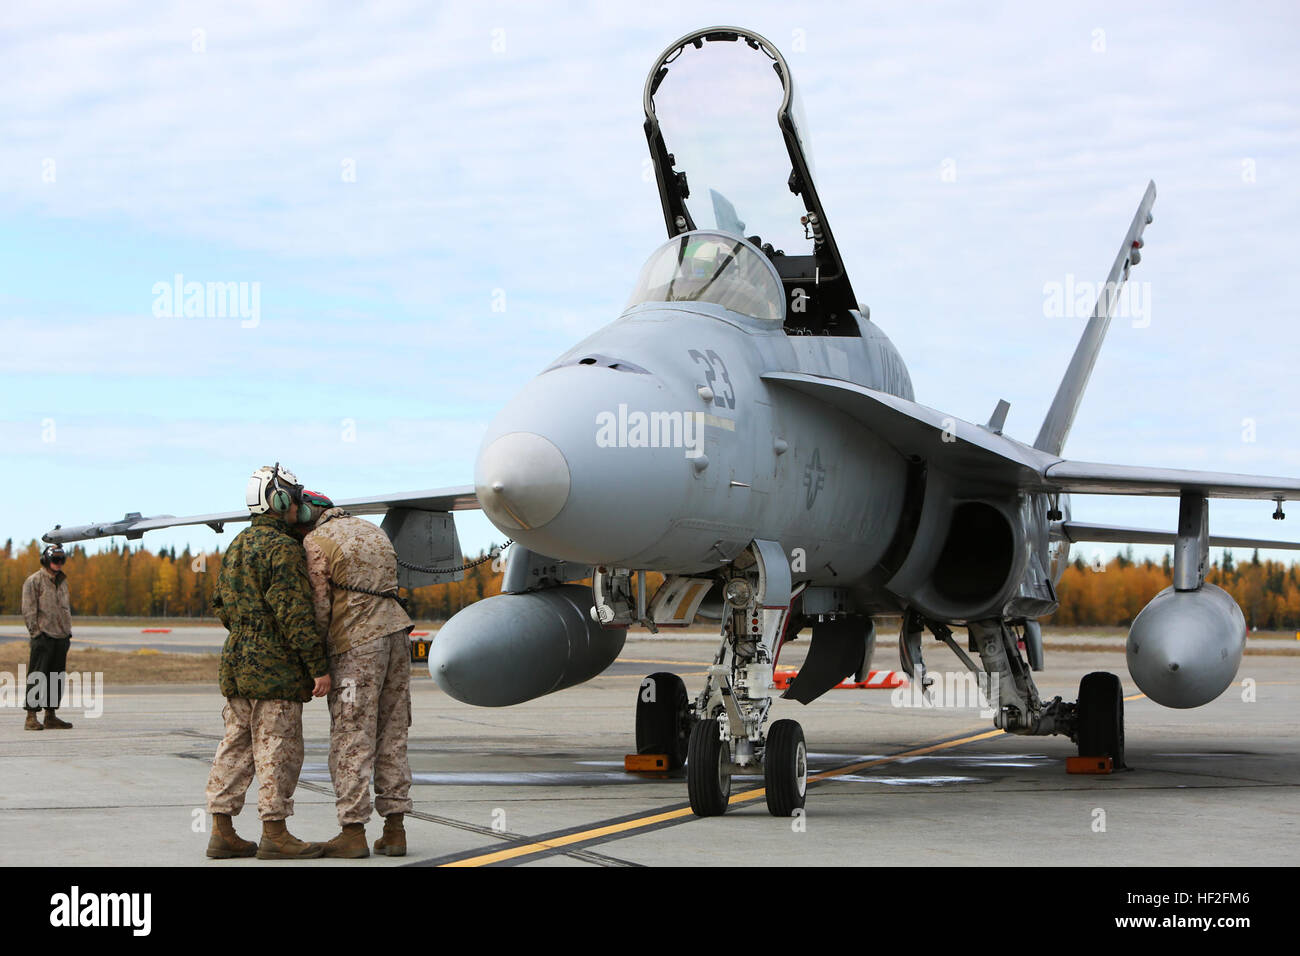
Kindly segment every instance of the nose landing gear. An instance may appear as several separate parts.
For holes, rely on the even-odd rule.
[[[807,759],[803,733],[796,720],[778,720],[765,732],[773,698],[773,669],[794,601],[804,588],[791,586],[788,564],[778,545],[757,540],[725,569],[722,590],[725,602],[720,645],[704,687],[693,706],[698,720],[691,734],[687,767],[688,794],[693,811],[702,816],[720,815],[727,810],[734,774],[756,774],[763,768],[769,813],[786,817],[804,806],[807,782]]]
[[[637,745],[639,754],[665,754],[671,770],[685,760],[690,808],[700,817],[725,814],[731,798],[733,775],[763,773],[769,813],[787,818],[805,805],[807,783],[807,753],[802,729],[795,720],[778,720],[765,732],[774,691],[773,670],[794,604],[807,585],[792,585],[789,564],[778,543],[756,540],[721,571],[719,584],[724,604],[720,645],[708,672],[705,686],[692,704],[679,677],[666,673],[653,674],[643,682],[637,706]],[[692,619],[703,593],[699,592],[685,617]]]

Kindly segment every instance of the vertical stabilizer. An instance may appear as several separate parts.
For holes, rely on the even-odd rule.
[[[1034,444],[1034,448],[1060,456],[1077,412],[1108,328],[1119,294],[1131,267],[1140,261],[1143,231],[1152,221],[1151,211],[1156,195],[1155,183],[1150,181],[1100,294],[1092,315],[1082,335]]]

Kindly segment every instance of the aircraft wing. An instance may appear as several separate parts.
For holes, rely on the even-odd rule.
[[[963,479],[998,484],[1036,492],[1178,497],[1184,492],[1197,492],[1208,498],[1233,498],[1283,501],[1300,499],[1300,479],[1074,461],[1044,452],[1002,435],[994,429],[957,419],[915,402],[846,381],[806,373],[773,371],[762,374],[762,380],[810,395],[858,420],[904,455],[920,457]]]
[[[138,513],[129,513],[120,520],[73,527],[58,526],[42,536],[47,543],[61,543],[119,535],[132,539],[139,538],[144,532],[169,527],[205,525],[220,533],[226,523],[249,521],[252,515],[245,508],[238,511],[180,517],[165,515],[145,517]],[[454,487],[339,500],[335,503],[355,514],[380,514],[394,508],[441,512],[479,509],[479,504],[473,486]]]
[[[1142,544],[1174,546],[1178,535],[1174,532],[1117,526],[1111,526],[1067,521],[1059,525],[1060,534],[1071,543],[1094,542],[1121,544]],[[1234,537],[1210,534],[1208,538],[1209,545],[1215,547],[1290,550],[1300,550],[1300,542],[1279,541]]]

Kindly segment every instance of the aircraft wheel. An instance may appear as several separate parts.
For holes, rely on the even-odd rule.
[[[687,759],[692,723],[691,703],[684,683],[676,674],[661,672],[648,676],[639,689],[636,711],[636,746],[638,754],[667,754],[669,770],[675,770],[684,765]]]
[[[804,735],[800,725],[796,720],[784,719],[773,723],[768,730],[764,762],[764,773],[767,805],[771,816],[788,817],[805,806],[807,783],[807,756]]]
[[[1078,750],[1080,756],[1091,757],[1110,756],[1115,769],[1123,768],[1125,743],[1123,715],[1124,704],[1121,681],[1116,675],[1105,672],[1093,672],[1083,678],[1080,685],[1078,705]]]
[[[698,721],[691,731],[689,740],[687,770],[688,793],[692,810],[697,816],[717,816],[726,812],[731,788],[730,745],[719,738],[720,725],[716,718]]]

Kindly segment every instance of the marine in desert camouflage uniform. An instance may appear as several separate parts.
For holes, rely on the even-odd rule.
[[[411,720],[409,635],[413,624],[397,599],[397,564],[393,546],[380,527],[332,506],[323,512],[304,542],[318,632],[326,638],[333,686],[328,697],[331,719],[330,769],[341,833],[326,845],[326,857],[358,858],[370,855],[363,827],[372,814],[370,783],[374,779],[374,809],[385,818],[384,834],[375,844],[375,852],[398,856],[405,854],[404,814],[412,809],[409,792],[412,781],[407,755],[408,730]]]
[[[292,507],[253,515],[251,524],[234,539],[224,557],[213,600],[214,610],[229,633],[222,651],[219,674],[220,690],[227,701],[223,711],[226,733],[215,755],[206,790],[208,809],[215,821],[207,856],[217,858],[255,855],[264,859],[297,859],[321,856],[323,845],[299,841],[287,831],[284,820],[293,813],[293,798],[304,757],[302,703],[329,692],[328,666],[323,644],[316,632],[303,547],[290,529],[311,511],[300,511],[300,486]],[[257,810],[264,826],[260,845],[239,839],[229,820],[241,811],[255,772],[260,782]],[[278,479],[295,481],[290,473],[279,470]]]

